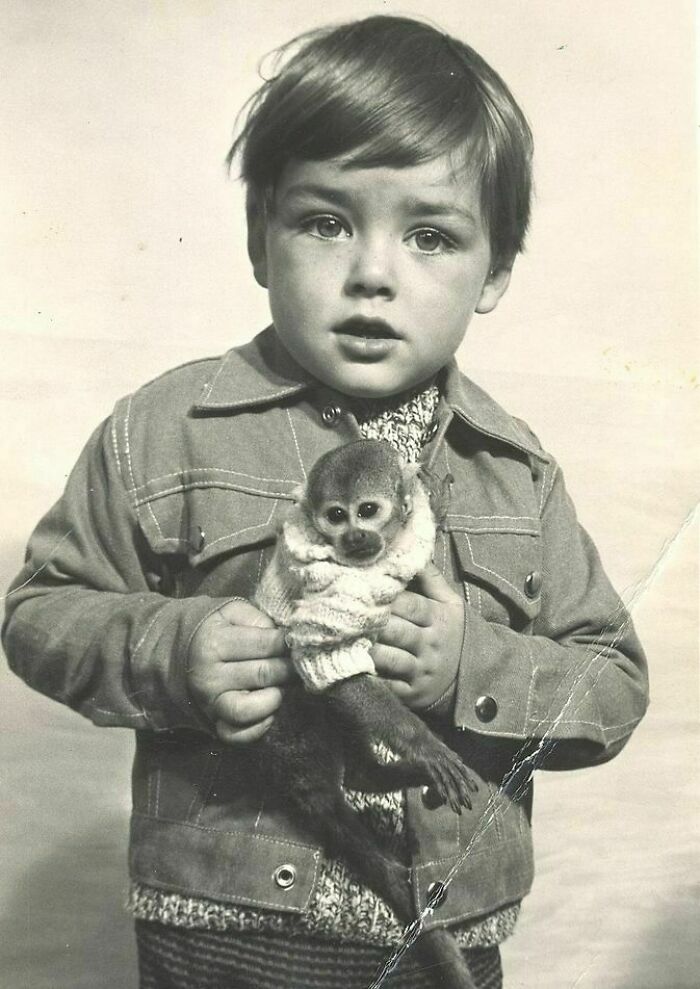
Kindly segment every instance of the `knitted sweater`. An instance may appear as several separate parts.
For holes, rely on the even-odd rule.
[[[415,574],[424,568],[431,558],[435,536],[435,525],[427,494],[420,480],[415,478],[413,494],[413,509],[385,556],[370,566],[355,569],[338,563],[334,547],[318,534],[299,504],[293,506],[284,524],[272,559],[258,587],[255,603],[287,631],[287,639],[296,671],[309,691],[321,692],[332,684],[358,673],[375,673],[374,664],[369,649],[390,615],[390,604]]]

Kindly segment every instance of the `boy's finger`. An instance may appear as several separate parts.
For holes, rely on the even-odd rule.
[[[216,733],[220,740],[227,744],[236,745],[242,745],[251,743],[256,741],[262,737],[273,723],[274,717],[270,716],[255,724],[244,728],[236,728],[232,727],[223,721],[218,721],[215,727]]]
[[[221,721],[235,729],[251,726],[273,714],[279,707],[282,697],[282,691],[277,687],[270,687],[251,691],[233,690],[225,691],[218,696],[211,706],[210,713],[211,719],[217,722]]]
[[[225,625],[212,630],[212,638],[217,658],[222,661],[232,661],[263,659],[278,657],[285,654],[286,650],[284,631],[277,628],[256,628],[244,626],[233,626]]]
[[[455,589],[449,584],[441,572],[434,563],[430,562],[413,580],[411,586],[420,594],[429,599],[444,603],[452,602],[456,595]]]
[[[263,690],[267,688],[280,686],[288,682],[293,676],[293,670],[290,661],[284,657],[276,657],[227,663],[223,666],[218,666],[216,672],[216,682],[220,687],[221,692],[230,690],[251,691]]]
[[[391,613],[390,624],[393,617],[410,622],[413,626],[428,627],[433,624],[432,608],[428,598],[422,594],[411,591],[402,591],[391,604]]]
[[[411,654],[416,655],[421,645],[421,625],[410,618],[405,618],[399,615],[392,614],[387,622],[380,632],[377,641],[385,645],[406,651]]]
[[[404,651],[378,642],[371,650],[377,672],[383,679],[399,680],[411,682],[415,669],[415,657]]]
[[[246,599],[237,598],[227,602],[218,609],[217,613],[228,625],[237,626],[246,626],[262,628],[275,628],[275,622]]]

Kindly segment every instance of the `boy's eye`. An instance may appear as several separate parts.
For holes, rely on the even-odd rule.
[[[347,514],[344,509],[339,506],[332,506],[326,510],[326,519],[333,525],[339,524],[347,519]]]
[[[423,253],[438,253],[445,250],[449,250],[453,246],[446,236],[439,231],[431,228],[426,228],[415,231],[411,236],[418,250]]]
[[[325,215],[312,218],[305,223],[305,229],[312,234],[322,239],[337,239],[346,233],[344,226],[336,217],[329,215]]]

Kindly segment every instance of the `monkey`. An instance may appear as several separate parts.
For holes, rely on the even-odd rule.
[[[430,560],[434,548],[435,516],[445,495],[444,488],[422,483],[415,465],[405,466],[388,442],[360,439],[323,455],[314,465],[304,486],[299,489],[255,596],[255,603],[285,630],[293,662],[301,681],[288,687],[270,728],[252,747],[260,761],[258,779],[284,800],[289,812],[317,838],[327,854],[346,861],[357,875],[390,905],[403,924],[416,926],[416,916],[410,891],[408,867],[379,840],[343,798],[343,785],[350,779],[357,788],[380,793],[419,785],[435,806],[446,802],[456,814],[472,807],[471,796],[479,787],[459,756],[446,745],[376,675],[370,649],[389,616],[391,601]],[[455,940],[447,930],[435,929],[421,935],[417,945],[431,965],[437,964],[446,989],[473,989],[473,982]],[[379,758],[378,745],[391,753],[390,760]]]

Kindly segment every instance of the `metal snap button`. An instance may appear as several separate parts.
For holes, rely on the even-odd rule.
[[[194,551],[198,553],[201,552],[204,547],[206,540],[204,532],[200,526],[196,525],[191,529],[188,540]]]
[[[490,722],[495,718],[498,710],[498,706],[494,698],[489,695],[483,695],[478,698],[475,703],[475,712],[478,719],[482,722]]]
[[[273,874],[273,878],[278,887],[282,889],[290,889],[295,883],[297,874],[296,869],[292,864],[283,864],[276,869]]]
[[[435,881],[428,886],[427,893],[427,906],[432,909],[439,908],[444,902],[447,896],[447,890],[443,882]]]
[[[538,571],[532,571],[525,577],[524,588],[526,596],[531,599],[537,597],[540,592],[542,583],[542,574]]]
[[[324,423],[329,426],[336,425],[342,415],[342,411],[340,407],[336,405],[327,405],[322,411],[321,416]]]
[[[444,801],[442,800],[434,787],[429,785],[424,785],[421,790],[421,799],[424,806],[428,809],[432,810],[436,809],[444,804]]]

